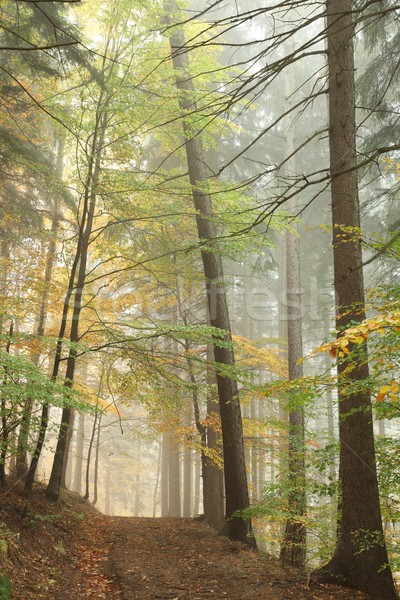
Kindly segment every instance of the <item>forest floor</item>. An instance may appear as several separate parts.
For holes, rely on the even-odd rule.
[[[162,600],[248,600],[367,600],[367,597],[357,592],[333,586],[309,585],[306,576],[290,570],[283,570],[277,560],[217,534],[197,520],[185,519],[161,519],[103,516],[76,494],[64,493],[59,503],[47,502],[42,486],[36,486],[32,495],[27,498],[15,484],[0,493],[0,598],[19,600],[79,600],[83,599]],[[12,581],[12,593],[7,593],[8,581]]]

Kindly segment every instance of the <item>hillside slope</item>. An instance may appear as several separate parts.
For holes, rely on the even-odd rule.
[[[43,487],[37,486],[31,497],[25,497],[18,486],[14,485],[1,493],[0,514],[1,529],[0,534],[1,569],[0,598],[55,600],[108,599],[117,598],[127,600],[203,600],[214,599],[245,600],[253,598],[259,600],[360,600],[367,598],[356,592],[330,586],[307,585],[306,577],[295,572],[281,569],[277,561],[219,535],[196,520],[105,517],[75,494],[65,492],[58,504],[46,501]],[[12,594],[7,591],[11,580]]]

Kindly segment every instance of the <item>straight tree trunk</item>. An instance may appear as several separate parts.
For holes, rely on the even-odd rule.
[[[111,493],[111,464],[109,461],[107,464],[105,482],[105,498],[104,511],[105,515],[111,515],[112,513],[111,503],[110,499]]]
[[[196,220],[199,239],[202,243],[201,254],[205,279],[211,325],[224,333],[224,347],[214,342],[214,350],[217,367],[217,381],[221,418],[223,445],[226,504],[226,530],[229,537],[249,543],[252,538],[251,523],[236,514],[249,508],[249,500],[244,451],[242,423],[237,383],[233,375],[226,374],[226,367],[233,371],[235,364],[233,350],[231,344],[231,333],[221,256],[211,246],[216,241],[216,232],[213,220],[213,211],[211,197],[205,190],[207,183],[203,146],[200,137],[193,132],[185,120],[183,120],[183,129],[188,170],[196,216]],[[173,65],[176,75],[176,83],[179,94],[180,108],[183,116],[196,110],[193,82],[190,77],[188,55],[185,51],[185,40],[182,28],[175,23],[170,32],[170,42]],[[167,15],[174,15],[178,23],[180,19],[175,0],[165,0],[165,8]],[[224,374],[218,368],[218,364],[224,368]]]
[[[70,453],[72,439],[73,435],[75,418],[75,409],[71,407],[70,425],[66,434],[66,440],[61,478],[60,485],[61,488],[66,489],[68,488],[68,482],[70,485],[71,471],[71,451]]]
[[[78,421],[78,425],[76,437],[75,454],[75,460],[73,482],[73,490],[80,495],[82,488],[83,457],[84,448],[85,430],[85,413],[79,413]]]
[[[170,457],[169,448],[169,432],[164,432],[162,436],[161,449],[161,517],[167,517],[169,514],[169,455]]]
[[[183,511],[182,516],[185,518],[191,518],[192,498],[192,448],[188,447],[185,447],[183,453]]]
[[[259,438],[258,455],[258,471],[259,475],[257,483],[258,489],[258,500],[262,499],[263,497],[266,480],[266,450],[265,437],[266,433],[266,429],[262,437]],[[259,403],[258,410],[258,417],[261,422],[265,423],[265,409],[263,403]],[[271,465],[270,467],[272,473],[273,469],[274,454],[272,450],[273,444],[273,439],[271,439]],[[260,385],[262,382],[261,372],[260,371],[259,380]]]
[[[75,288],[74,300],[70,336],[71,344],[68,357],[64,384],[66,388],[71,388],[73,384],[77,357],[77,344],[79,340],[79,323],[82,306],[82,299],[86,276],[86,270],[90,237],[92,231],[96,201],[97,188],[101,165],[101,157],[107,121],[107,112],[102,112],[103,90],[98,101],[98,112],[93,137],[91,155],[87,178],[85,183],[83,217],[81,228],[81,244],[79,260],[79,266]],[[59,496],[67,438],[72,413],[70,405],[65,405],[63,409],[59,431],[57,445],[50,478],[46,491],[46,497],[50,500],[57,501]]]
[[[46,324],[50,292],[50,287],[55,260],[57,243],[57,234],[59,227],[60,217],[59,210],[59,201],[56,197],[53,208],[49,242],[46,256],[42,295],[40,301],[38,318],[36,331],[36,335],[40,338],[44,336]],[[29,398],[26,402],[24,412],[19,431],[17,446],[16,471],[17,477],[21,479],[27,475],[28,467],[27,454],[27,450],[33,403],[33,398]],[[64,137],[60,137],[57,149],[56,172],[56,176],[61,182],[63,174],[64,148],[65,144]],[[36,352],[32,357],[34,364],[38,366],[40,357],[40,353]]]
[[[4,239],[1,241],[0,252],[0,298],[5,299],[8,295],[8,280],[10,260],[10,249],[9,240]],[[0,312],[0,336],[3,332],[3,328],[6,315],[6,312]],[[0,228],[0,235],[3,239],[5,233],[4,229]],[[5,310],[2,306],[1,311]]]
[[[180,462],[180,450],[179,443],[174,434],[170,432],[169,447],[170,452],[169,461],[169,517],[181,517],[181,485]]]
[[[157,497],[158,499],[158,492],[160,481],[161,469],[162,447],[162,443],[159,443],[159,448],[157,465],[156,480],[154,489],[153,500],[153,513],[152,515],[154,519],[156,516],[158,502]]]
[[[0,404],[1,412],[1,425],[2,429],[1,436],[0,468],[0,483],[3,488],[6,484],[6,476],[5,467],[7,452],[10,444],[9,435],[10,434],[9,423],[7,419],[8,412],[6,404],[6,399],[3,393],[2,395]],[[5,351],[9,354],[10,353],[11,343],[13,335],[14,322],[11,319],[8,338]],[[6,383],[8,378],[7,372],[5,372],[4,379],[4,383]]]
[[[382,525],[376,469],[371,403],[367,382],[369,373],[366,353],[368,349],[362,348],[363,355],[358,360],[338,358],[339,390],[339,421],[340,455],[339,477],[341,485],[339,532],[336,550],[330,562],[315,574],[320,580],[340,583],[371,594],[375,598],[393,599],[397,598],[387,554]],[[334,272],[337,310],[336,323],[338,334],[352,323],[361,321],[364,317],[364,290],[360,239],[357,232],[360,225],[357,172],[353,39],[354,33],[352,18],[353,1],[349,0],[326,0],[328,43],[330,145]],[[359,391],[349,391],[344,378],[363,385],[358,387]]]
[[[102,414],[100,411],[98,420],[96,441],[95,458],[94,472],[93,495],[93,500],[92,504],[95,506],[98,500],[98,494],[99,480],[98,482],[99,474],[99,465],[100,451],[101,429]]]
[[[255,433],[252,437],[251,442],[251,497],[253,505],[259,501],[258,495],[259,467],[259,435]],[[252,398],[250,404],[250,419],[254,422],[256,422],[258,418],[257,411],[257,402],[255,398]]]
[[[137,468],[135,476],[135,488],[134,511],[134,516],[139,518],[141,508],[140,501],[141,495],[141,491],[140,484],[141,486],[140,475],[141,453],[141,440],[140,437],[137,441],[137,447],[136,449],[137,453],[136,458]]]
[[[218,531],[222,531],[224,524],[224,479],[223,470],[211,456],[203,453],[202,458],[203,494],[204,516],[204,521],[209,525]],[[210,424],[205,427],[205,443],[208,449],[216,453],[220,451],[221,440],[216,432],[215,428],[212,424],[214,419],[220,417],[219,404],[212,390],[216,383],[215,372],[213,368],[214,358],[213,347],[209,344],[207,348],[207,383],[209,391],[207,395],[207,416],[210,420]]]
[[[198,393],[198,387],[189,350],[189,342],[186,340],[186,357],[190,379],[192,384],[193,403],[196,428],[201,438],[201,471],[203,483],[203,500],[204,522],[220,532],[224,529],[224,497],[223,470],[211,453],[219,454],[220,450],[220,441],[216,433],[213,421],[220,416],[219,405],[214,396],[212,390],[216,383],[215,370],[213,369],[214,359],[213,346],[208,343],[207,352],[207,385],[209,391],[207,395],[207,418],[211,422],[206,426],[200,418],[200,413]]]
[[[193,512],[194,516],[199,515],[200,507],[200,495],[201,473],[201,458],[199,453],[196,453],[194,464],[194,495]]]
[[[83,215],[80,228],[76,251],[69,278],[67,291],[64,300],[61,322],[57,340],[51,379],[56,382],[61,364],[62,354],[63,338],[65,337],[67,325],[71,297],[73,293],[76,274],[80,259],[82,242],[82,237],[85,215]],[[49,419],[49,406],[48,402],[44,402],[42,408],[38,439],[36,445],[26,477],[25,482],[25,491],[31,491],[32,489],[36,471],[43,447]]]
[[[101,419],[101,413],[99,409],[99,399],[102,389],[104,373],[104,365],[103,365],[100,377],[98,388],[95,413],[92,429],[91,436],[89,441],[87,458],[86,463],[85,488],[85,493],[83,497],[86,501],[89,497],[90,493],[90,475],[91,459],[96,433],[98,429],[98,424]]]
[[[210,451],[218,453],[220,449],[218,440],[213,425],[205,425],[202,420],[200,414],[199,394],[200,382],[197,380],[190,348],[190,341],[185,339],[185,356],[187,364],[189,377],[192,387],[193,409],[195,424],[201,440],[201,470],[203,485],[203,500],[204,522],[220,532],[224,529],[224,523],[223,470],[210,455]],[[215,361],[212,343],[207,345],[207,388],[211,391],[216,384],[215,370],[213,366]],[[212,391],[207,393],[207,418],[212,419],[216,416],[220,417],[219,406]],[[182,305],[179,278],[177,278],[176,288],[177,292],[177,303],[178,313],[184,325],[188,325],[187,317]],[[190,503],[192,499],[188,499],[185,511],[190,515]],[[186,474],[189,479],[189,465],[186,472],[184,469],[184,479]]]
[[[280,556],[281,561],[284,566],[304,568],[306,557],[306,532],[304,521],[306,506],[305,479],[305,449],[304,418],[303,409],[294,398],[294,406],[289,407],[288,465],[288,509],[290,516],[287,520]],[[288,373],[289,382],[303,377],[303,365],[301,361],[303,356],[301,304],[301,290],[299,240],[297,232],[288,230],[286,232],[286,308],[288,349],[287,353]],[[289,214],[295,214],[296,207],[291,200],[288,207]],[[294,145],[290,132],[289,134],[289,155]]]
[[[65,335],[71,296],[73,292],[75,277],[80,255],[80,244],[78,240],[78,244],[74,261],[72,266],[66,295],[64,301],[61,322],[56,345],[56,349],[51,378],[52,381],[56,381],[61,363],[63,339]],[[42,408],[38,438],[35,449],[33,453],[29,469],[26,475],[24,489],[28,492],[32,490],[35,475],[43,447],[49,419],[49,406],[48,402],[44,402]]]
[[[87,254],[89,242],[89,238],[92,228],[95,205],[95,195],[92,195],[90,202],[80,258],[80,262],[75,294],[71,326],[70,337],[71,345],[67,361],[67,365],[65,377],[65,387],[71,388],[73,384],[76,364],[77,353],[77,349],[76,345],[79,340],[79,321],[82,304],[82,296],[86,273]],[[62,476],[62,473],[68,434],[72,412],[71,406],[65,405],[62,411],[61,422],[59,430],[57,445],[50,478],[46,491],[46,497],[51,500],[56,501],[58,500]]]

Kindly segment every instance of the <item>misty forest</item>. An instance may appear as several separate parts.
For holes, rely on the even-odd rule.
[[[393,0],[1,0],[0,15],[0,598],[172,598],[179,599],[398,598],[396,586],[400,579],[400,380],[400,95],[400,3]],[[135,553],[138,567],[125,568],[116,556],[106,584],[98,566],[97,585],[60,591],[72,560],[68,544],[75,543],[75,570],[91,581],[88,556],[97,552],[114,526],[115,539]],[[195,563],[218,547],[232,552],[226,579],[257,563],[261,579],[243,575],[231,592],[222,572],[193,589]],[[190,536],[180,554],[183,567],[155,592],[150,580],[161,576],[141,552],[163,556],[165,578],[182,534]],[[34,544],[43,543],[53,530],[59,535],[45,553],[59,556],[65,567],[49,567]],[[220,561],[210,556],[202,577]],[[118,592],[117,569],[128,579]],[[281,577],[279,592],[268,586]],[[292,593],[282,585],[303,586]]]

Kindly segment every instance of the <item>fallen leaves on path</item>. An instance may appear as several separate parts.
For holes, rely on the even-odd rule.
[[[13,581],[13,600],[102,600],[251,600],[367,600],[361,593],[332,586],[307,585],[307,576],[294,571],[283,570],[277,560],[263,555],[239,542],[234,542],[220,535],[197,520],[108,517],[101,514],[75,494],[64,493],[60,503],[52,503],[45,500],[43,487],[36,487],[33,496],[27,497],[16,487],[3,496],[0,512],[0,520],[10,532],[15,534],[7,561],[3,560],[2,573]]]

